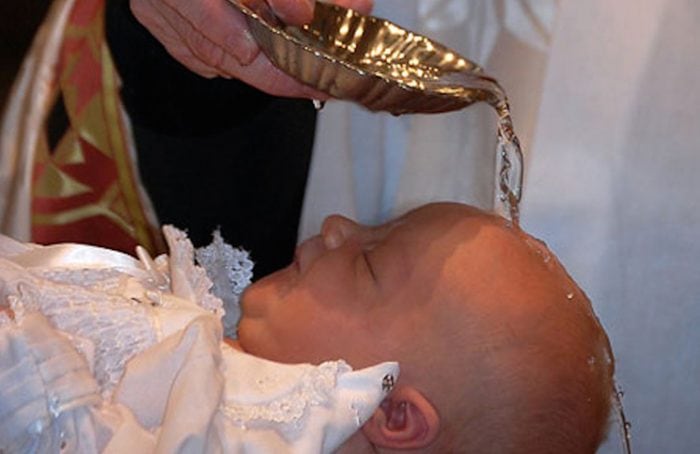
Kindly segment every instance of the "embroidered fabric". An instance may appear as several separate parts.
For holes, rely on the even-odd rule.
[[[129,276],[115,274],[114,270],[54,270],[38,270],[33,277],[28,272],[26,281],[16,285],[17,292],[9,301],[17,321],[21,322],[25,314],[32,312],[42,312],[55,327],[69,335],[74,345],[88,360],[103,397],[108,398],[123,374],[126,361],[157,342],[157,333],[148,307],[137,298],[124,296],[134,292],[126,288],[135,285]],[[86,278],[85,284],[75,284]]]
[[[399,371],[397,363],[384,363],[354,372],[345,361],[329,361],[317,366],[306,364],[282,364],[257,357],[224,345],[222,349],[223,369],[225,380],[223,400],[219,405],[219,412],[226,429],[228,440],[238,440],[225,446],[225,452],[255,452],[332,453],[372,416],[377,407],[391,390],[382,384],[388,379],[395,380]]]
[[[215,286],[201,267],[194,264],[194,248],[183,232],[171,228],[166,231],[171,255],[152,258],[143,252],[138,254],[142,261],[123,260],[104,250],[78,245],[64,245],[57,249],[38,246],[29,252],[0,257],[0,304],[8,304],[14,313],[14,321],[0,312],[0,332],[26,330],[40,312],[48,320],[41,329],[61,337],[65,345],[72,345],[73,359],[84,360],[85,381],[71,380],[58,398],[50,396],[44,413],[27,414],[28,421],[12,419],[42,437],[50,426],[61,432],[50,440],[77,442],[79,434],[64,432],[63,418],[86,417],[95,428],[103,424],[124,425],[123,440],[157,433],[159,443],[169,439],[176,448],[190,436],[201,437],[207,420],[221,431],[223,452],[253,451],[258,452],[332,452],[368,419],[388,390],[382,385],[387,376],[396,377],[399,366],[391,362],[355,372],[343,361],[326,362],[319,366],[279,364],[236,351],[222,343],[217,351],[220,332],[215,320],[205,314],[223,314],[222,300],[208,293]],[[213,244],[197,254],[201,264],[207,264],[220,286],[236,296],[230,299],[237,311],[238,298],[250,281],[253,266],[245,251],[237,250],[215,235]],[[96,414],[114,403],[123,406],[127,401],[135,415],[153,421],[104,419]],[[204,388],[214,397],[204,411],[192,411],[192,400],[182,400],[185,388],[200,410],[203,404],[200,394]],[[203,426],[172,416],[185,410],[197,421],[197,413]],[[71,414],[78,404],[91,408],[87,413]],[[142,385],[162,388],[157,392],[143,392]],[[191,335],[203,336],[197,342],[181,333],[183,329]],[[163,373],[176,362],[181,368]],[[126,364],[131,360],[129,371],[124,379]],[[223,373],[224,383],[214,378]],[[163,338],[178,331],[181,335]],[[104,401],[99,406],[98,391]],[[23,354],[32,365],[35,360]],[[43,393],[42,385],[33,387]],[[136,384],[133,389],[123,384]]]
[[[247,252],[241,249],[233,247],[224,241],[218,229],[213,235],[212,243],[208,246],[197,249],[195,253],[198,264],[204,268],[212,283],[211,292],[223,301],[225,311],[225,315],[222,320],[225,335],[233,339],[237,338],[237,326],[240,316],[240,296],[247,286],[251,283],[254,265]]]
[[[21,325],[11,324],[0,330],[0,414],[0,452],[16,453],[41,452],[58,452],[65,433],[71,432],[71,417],[61,419],[62,415],[78,412],[83,408],[98,405],[101,400],[98,387],[84,359],[78,354],[65,336],[50,328],[49,322],[41,314],[31,313],[26,316]]]
[[[306,365],[294,388],[280,393],[278,389],[278,383],[289,378],[279,375],[289,371],[285,369],[269,369],[266,375],[258,377],[255,384],[259,394],[275,396],[266,401],[251,403],[238,402],[231,400],[222,403],[220,408],[223,414],[240,427],[245,428],[267,429],[271,428],[280,433],[288,439],[294,439],[304,427],[309,410],[313,406],[327,405],[332,397],[337,381],[338,375],[353,370],[343,360],[326,362],[318,366]]]
[[[174,295],[197,304],[201,307],[212,312],[222,318],[225,313],[222,300],[210,292],[213,285],[205,270],[195,264],[195,257],[194,248],[191,242],[184,232],[171,226],[163,226],[163,232],[169,247],[170,254],[168,259],[171,291]]]
[[[171,226],[166,226],[163,230],[170,249],[170,256],[159,256],[155,261],[143,253],[139,254],[143,268],[81,267],[73,263],[64,267],[53,264],[24,268],[3,260],[3,275],[6,286],[13,287],[10,276],[14,276],[14,291],[10,291],[9,300],[18,321],[26,312],[37,311],[43,313],[55,327],[69,335],[76,348],[87,358],[104,398],[108,398],[123,374],[125,366],[129,359],[157,342],[160,336],[158,318],[152,309],[160,304],[164,293],[171,293],[220,317],[225,315],[222,300],[209,292],[213,285],[206,273],[211,272],[215,276],[225,276],[225,281],[218,279],[216,288],[223,293],[230,289],[232,296],[226,299],[233,315],[228,326],[229,331],[234,333],[239,315],[238,298],[252,276],[252,264],[246,252],[233,248],[215,234],[213,244],[198,254],[209,267],[210,272],[194,264],[194,247],[185,233]]]

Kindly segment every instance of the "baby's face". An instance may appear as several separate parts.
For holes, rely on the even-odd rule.
[[[520,230],[509,227],[504,220],[460,204],[431,204],[413,211],[395,221],[376,227],[365,227],[335,215],[325,221],[320,234],[300,244],[294,264],[252,285],[243,295],[239,340],[242,348],[252,354],[282,362],[319,362],[341,358],[357,369],[393,359],[401,365],[401,381],[418,389],[438,410],[443,421],[455,421],[457,432],[497,407],[536,415],[543,402],[559,411],[559,406],[579,402],[584,421],[605,421],[612,366],[605,356],[611,356],[606,336],[597,323],[586,298],[546,248]],[[571,389],[589,400],[568,397]]]
[[[435,315],[456,290],[448,284],[454,280],[456,271],[447,265],[458,246],[471,232],[464,225],[464,218],[474,217],[477,210],[458,204],[434,204],[417,209],[396,220],[377,227],[366,227],[340,216],[331,216],[325,220],[320,234],[305,241],[298,247],[294,263],[252,285],[243,295],[239,339],[242,347],[252,354],[283,362],[317,362],[340,358],[346,359],[353,367],[364,367],[379,361],[390,360],[398,347],[424,333],[440,329],[441,318]],[[459,273],[470,272],[461,263]],[[478,267],[479,256],[469,262]],[[478,275],[475,268],[471,274]]]

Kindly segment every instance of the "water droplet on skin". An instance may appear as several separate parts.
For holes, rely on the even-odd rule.
[[[572,300],[574,299],[574,294],[573,292],[569,292],[566,296],[567,300],[571,301]]]
[[[552,260],[551,253],[544,242],[531,237],[526,236],[525,239],[527,245],[535,251],[535,253],[539,255],[543,262],[544,263],[549,265]]]

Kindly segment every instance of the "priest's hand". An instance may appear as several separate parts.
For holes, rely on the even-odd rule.
[[[158,39],[175,59],[199,75],[210,78],[219,76],[239,79],[261,90],[274,95],[323,99],[327,97],[299,83],[276,68],[263,54],[249,31],[244,16],[224,0],[130,0],[131,8],[136,18]],[[300,25],[312,20],[314,0],[268,0],[270,7],[281,20],[289,24]],[[367,13],[371,10],[373,0],[337,0],[335,3]]]

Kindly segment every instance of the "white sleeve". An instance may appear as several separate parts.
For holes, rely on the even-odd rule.
[[[154,443],[153,437],[138,424],[128,409],[120,405],[104,405],[96,382],[85,359],[78,353],[66,336],[51,326],[46,318],[40,313],[28,313],[19,322],[5,321],[0,325],[0,452],[11,453],[59,452],[92,453],[102,451],[111,440],[126,439],[137,441],[140,449],[131,452],[148,452]]]
[[[130,360],[123,377],[115,392],[113,400],[131,409],[136,418],[142,426],[158,434],[154,452],[172,453],[177,452],[221,452],[223,435],[214,420],[218,413],[224,387],[224,378],[220,369],[221,361],[221,325],[213,316],[196,317],[185,329],[172,335]]]

